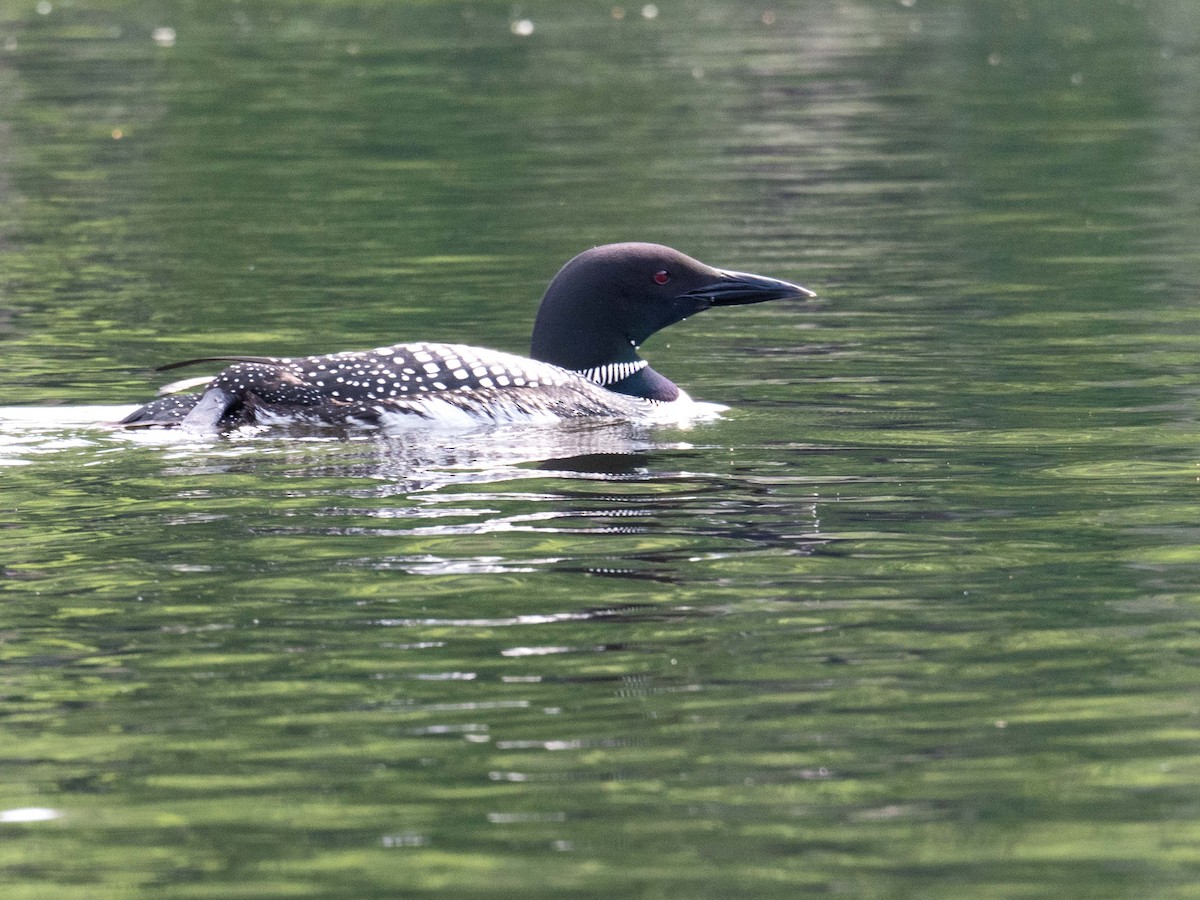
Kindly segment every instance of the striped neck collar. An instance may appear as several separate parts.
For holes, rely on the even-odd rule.
[[[630,377],[648,366],[648,362],[642,358],[634,361],[611,363],[582,370],[577,370],[582,377],[599,385],[606,387]]]

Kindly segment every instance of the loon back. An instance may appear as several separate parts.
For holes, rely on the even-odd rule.
[[[376,427],[395,417],[463,421],[507,421],[526,418],[635,417],[650,404],[674,401],[687,396],[637,354],[638,345],[656,331],[711,307],[748,304],[777,299],[809,299],[814,294],[788,282],[711,267],[662,245],[634,243],[602,246],[576,256],[552,279],[537,313],[531,343],[531,359],[462,344],[416,343],[301,358],[217,356],[163,366],[163,370],[208,361],[232,362],[198,394],[162,398],[137,409],[118,424],[129,427],[170,426],[205,429],[292,420]]]
[[[119,423],[128,427],[181,426],[200,429],[286,422],[385,428],[397,417],[454,424],[590,417],[635,417],[645,400],[615,393],[575,372],[515,355],[460,344],[418,343],[303,358],[242,357],[211,380],[201,394],[163,397],[136,410]]]

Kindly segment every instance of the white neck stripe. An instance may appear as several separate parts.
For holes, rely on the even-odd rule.
[[[611,363],[583,370],[578,370],[579,374],[586,379],[602,386],[606,386],[626,379],[649,365],[645,359],[629,362]]]

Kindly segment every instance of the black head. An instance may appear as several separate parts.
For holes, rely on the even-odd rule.
[[[741,305],[779,299],[811,299],[815,294],[789,282],[710,267],[666,246],[644,243],[626,243],[601,246],[577,255],[552,279],[538,311],[530,347],[533,358],[578,371],[613,363],[637,361],[636,346],[661,329],[714,306]]]

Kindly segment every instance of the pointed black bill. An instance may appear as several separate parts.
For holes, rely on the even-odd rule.
[[[704,286],[687,292],[681,296],[716,306],[726,306],[743,305],[782,299],[805,300],[815,298],[816,294],[803,287],[784,281],[763,276],[719,269],[720,279]]]

